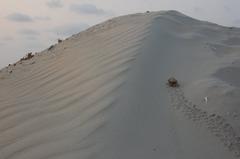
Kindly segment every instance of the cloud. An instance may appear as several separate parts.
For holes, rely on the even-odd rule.
[[[47,21],[51,20],[51,18],[47,16],[38,16],[34,17],[34,19],[42,21]]]
[[[39,39],[35,36],[28,36],[27,35],[26,40],[35,41]]]
[[[2,38],[4,39],[2,40],[7,41],[11,41],[15,39],[11,36],[6,36]]]
[[[231,8],[228,6],[223,6],[223,9],[227,12],[231,11]]]
[[[193,8],[193,11],[198,14],[203,13],[204,12],[203,8],[197,7],[197,6]]]
[[[78,24],[73,24],[61,26],[59,26],[50,30],[50,32],[51,32],[59,36],[63,36],[65,37],[70,36],[74,34],[76,34],[89,27],[89,25],[84,23],[76,23]]]
[[[239,27],[240,25],[240,19],[237,19],[233,21],[233,24]]]
[[[20,22],[33,22],[33,18],[25,14],[19,13],[14,13],[9,15],[6,17],[6,18],[11,21]]]
[[[40,33],[34,30],[30,29],[23,29],[17,32],[24,35],[32,36],[35,36],[40,34]]]
[[[83,14],[96,15],[100,15],[107,14],[107,12],[102,9],[96,7],[95,5],[91,4],[73,4],[70,6],[70,10],[79,14]]]
[[[62,8],[63,6],[62,2],[60,1],[62,0],[51,0],[47,2],[47,6],[51,8]]]

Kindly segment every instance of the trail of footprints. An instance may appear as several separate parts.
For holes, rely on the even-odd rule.
[[[234,153],[236,157],[240,157],[240,138],[236,133],[233,128],[222,116],[215,114],[210,114],[207,112],[199,108],[188,100],[186,98],[181,88],[170,88],[170,92],[171,102],[173,107],[181,112],[189,119],[195,122],[197,122],[205,126],[212,133],[218,138],[220,139],[222,143],[226,146],[228,150]]]

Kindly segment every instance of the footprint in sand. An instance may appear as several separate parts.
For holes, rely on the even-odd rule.
[[[197,122],[204,126],[223,143],[224,146],[228,148],[228,150],[234,153],[236,157],[240,157],[240,137],[238,137],[232,126],[221,116],[216,114],[211,114],[203,110],[196,105],[195,105],[185,97],[183,91],[179,88],[169,88],[170,89],[169,91],[171,103],[171,104],[175,110],[182,112],[186,118],[195,122]]]

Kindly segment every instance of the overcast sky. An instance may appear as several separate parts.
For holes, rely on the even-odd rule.
[[[239,8],[240,4],[240,0],[0,0],[0,68],[16,61],[28,52],[37,52],[46,48],[57,41],[58,38],[65,38],[75,33],[77,33],[95,24],[116,16],[139,12],[165,10],[177,10],[195,18],[209,21],[228,26],[240,26],[240,12]]]

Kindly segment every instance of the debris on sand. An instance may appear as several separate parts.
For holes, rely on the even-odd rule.
[[[208,99],[207,95],[205,98],[204,96],[204,100],[207,105]]]
[[[179,87],[178,81],[173,77],[172,77],[168,79],[168,85],[171,87]]]

